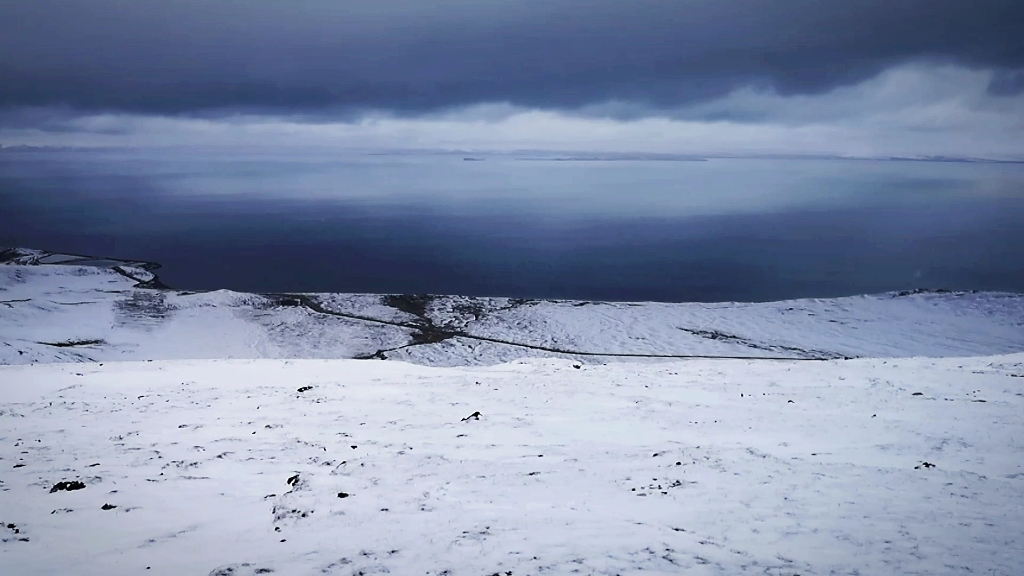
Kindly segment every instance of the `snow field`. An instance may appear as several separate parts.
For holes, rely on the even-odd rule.
[[[532,359],[490,367],[435,368],[395,362],[334,360],[233,360],[0,366],[0,574],[395,574],[466,575],[495,574],[1021,574],[1024,565],[1024,354],[1001,357],[794,362],[705,360],[591,365],[556,359]],[[78,480],[84,489],[51,491],[58,482]]]

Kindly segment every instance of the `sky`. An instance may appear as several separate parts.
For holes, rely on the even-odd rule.
[[[534,149],[715,154],[943,155],[1024,159],[1024,4],[1016,0],[852,0],[828,2],[817,0],[442,0],[159,0],[17,0],[0,4],[0,143],[86,146],[273,145],[494,150]]]

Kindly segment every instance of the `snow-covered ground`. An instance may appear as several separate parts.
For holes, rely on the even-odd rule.
[[[593,365],[558,359],[533,359],[491,367],[437,368],[402,363],[347,360],[176,361],[0,367],[0,574],[35,574],[428,574],[432,575],[547,574],[1024,574],[1024,354],[984,358],[783,362],[711,360]],[[78,481],[85,487],[70,491],[56,488]]]
[[[196,293],[135,287],[139,281],[154,281],[144,263],[122,263],[93,259],[90,266],[73,263],[26,265],[30,262],[67,262],[70,257],[36,253],[0,267],[0,364],[166,359],[229,358],[350,358],[374,356],[436,366],[491,365],[526,357],[585,357],[578,354],[771,356],[809,358],[936,356],[940,357],[990,355],[1024,351],[1024,295],[996,293],[952,293],[892,294],[766,303],[602,303],[447,296],[425,298],[343,294],[282,295],[270,296],[223,291]]]
[[[389,295],[192,293],[162,288],[151,264],[22,250],[0,254],[0,382],[0,575],[71,574],[349,575],[748,574],[783,576],[829,574],[1024,574],[1024,296],[998,293],[919,293],[752,304],[605,303]],[[776,358],[744,359],[670,358],[703,355]]]

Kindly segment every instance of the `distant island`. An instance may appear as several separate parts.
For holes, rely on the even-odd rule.
[[[54,151],[64,151],[75,150],[76,148],[68,146],[37,146],[20,144],[22,145],[6,146],[0,143],[0,152],[31,152]]]
[[[669,154],[598,154],[596,155],[545,156],[526,156],[516,157],[515,160],[528,161],[586,162],[629,161],[663,161],[704,162],[708,159],[704,157]]]
[[[905,162],[927,162],[950,163],[984,163],[1015,164],[1024,163],[1024,160],[1004,159],[996,159],[965,157],[935,156],[912,157],[894,156],[879,158],[879,160],[883,160]]]

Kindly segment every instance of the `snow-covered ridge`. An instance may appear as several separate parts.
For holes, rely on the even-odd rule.
[[[166,288],[152,271],[161,268],[158,263],[143,261],[136,261],[97,257],[84,255],[59,253],[34,249],[22,248],[0,248],[0,264],[21,266],[58,265],[87,266],[108,269],[136,282],[136,287],[145,288]]]
[[[165,289],[154,274],[155,264],[17,249],[0,251],[0,327],[0,364],[103,360],[215,358],[387,358],[431,365],[490,365],[526,357],[568,357],[594,361],[704,356],[762,357],[816,359],[864,357],[975,356],[1024,351],[1024,297],[1019,294],[946,292],[896,293],[832,299],[811,299],[766,303],[625,303],[430,296],[342,294],[248,294],[226,291],[198,293]]]

